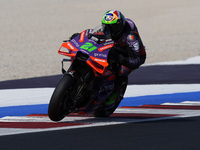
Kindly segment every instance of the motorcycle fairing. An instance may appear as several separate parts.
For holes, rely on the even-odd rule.
[[[107,59],[109,51],[113,46],[114,44],[114,42],[110,39],[105,40],[105,38],[100,39],[99,37],[103,35],[100,35],[97,36],[90,34],[90,29],[86,30],[84,30],[81,34],[77,36],[73,39],[67,42],[62,44],[58,51],[59,54],[71,57],[73,59],[75,58],[78,51],[80,51],[83,53],[88,55],[89,57],[86,61],[86,63],[92,67],[95,71],[101,74],[105,74],[106,70],[106,66],[107,68],[109,64],[108,65]],[[96,41],[95,39],[96,37]]]

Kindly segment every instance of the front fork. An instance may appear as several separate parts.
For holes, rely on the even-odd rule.
[[[88,98],[87,98],[89,94],[88,92],[91,85],[91,81],[93,81],[94,77],[94,73],[91,68],[87,65],[85,61],[76,60],[76,59],[74,60],[67,71],[64,68],[64,67],[63,63],[70,60],[64,59],[63,58],[62,65],[62,70],[63,74],[66,74],[71,76],[76,80],[76,84],[75,84],[73,89],[70,95],[71,95],[71,102],[73,106],[78,108],[85,104],[89,102]]]
[[[95,75],[92,69],[84,62],[75,59],[67,71],[64,68],[64,62],[68,61],[72,61],[71,60],[63,59],[62,64],[62,70],[63,74],[66,74],[72,76],[76,81],[76,83],[70,95],[71,95],[71,105],[75,108],[77,109],[82,108],[89,108],[85,111],[91,111],[93,110],[101,104],[112,92],[114,88],[114,85],[115,79],[111,77],[116,75],[111,75],[108,81],[108,78],[103,76],[97,77],[95,77]]]

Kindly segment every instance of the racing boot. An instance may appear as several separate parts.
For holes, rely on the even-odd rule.
[[[105,103],[104,101],[104,105],[105,105],[107,109],[111,108],[116,104],[114,103],[118,100],[115,100],[118,98],[118,94],[114,92],[106,99]]]

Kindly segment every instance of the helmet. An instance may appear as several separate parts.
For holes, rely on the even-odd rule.
[[[114,39],[118,39],[122,34],[124,29],[125,23],[125,18],[124,16],[120,11],[116,10],[110,10],[106,12],[103,17],[102,22],[102,27],[104,32],[107,33],[105,32],[109,32],[111,33],[111,37]]]

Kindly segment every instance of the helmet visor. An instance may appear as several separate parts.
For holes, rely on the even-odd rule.
[[[110,34],[110,29],[109,29],[107,24],[102,24],[102,30],[105,34],[109,35],[107,34]]]
[[[104,24],[102,25],[104,33],[105,32],[110,32],[113,36],[113,34],[117,34],[123,29],[123,25],[120,23],[117,23],[113,24]]]

